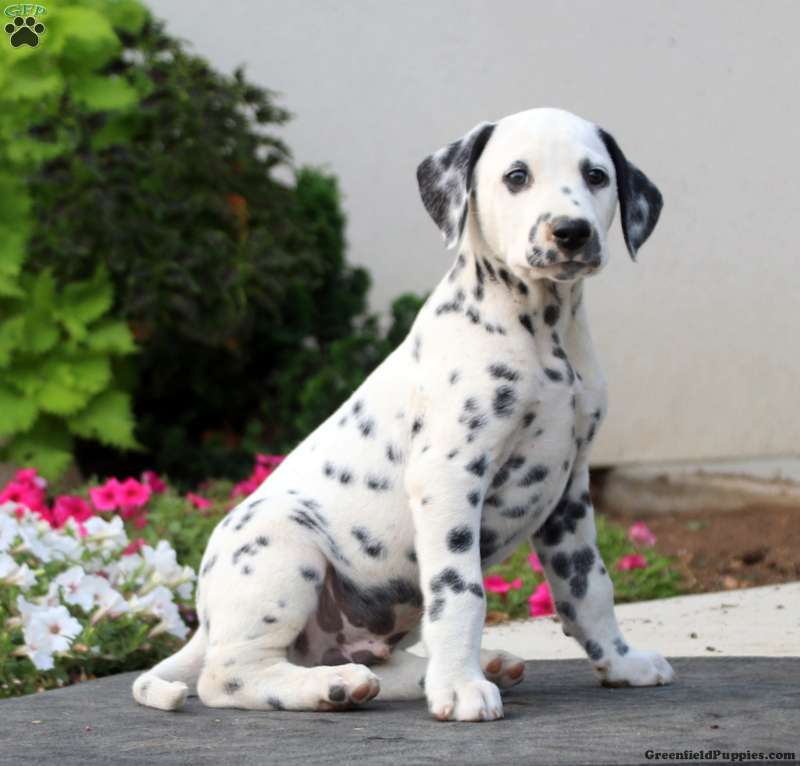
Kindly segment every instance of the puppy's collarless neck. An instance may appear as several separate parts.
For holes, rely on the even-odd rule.
[[[530,315],[553,329],[564,330],[574,317],[583,300],[583,278],[570,282],[558,282],[547,279],[525,280],[515,273],[496,255],[465,246],[460,251],[448,275],[448,281],[458,286],[471,300],[480,303],[513,305],[514,309],[522,315]]]

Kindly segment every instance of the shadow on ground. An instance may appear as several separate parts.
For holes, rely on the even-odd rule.
[[[679,679],[670,687],[639,689],[607,689],[596,686],[584,661],[540,661],[528,663],[526,681],[505,698],[505,720],[481,724],[438,723],[429,719],[423,703],[372,703],[363,711],[333,714],[209,710],[193,698],[180,713],[166,713],[137,706],[128,693],[133,673],[0,703],[0,764],[50,765],[127,764],[245,766],[252,764],[331,764],[337,766],[369,764],[625,764],[646,762],[646,751],[708,750],[800,753],[800,658],[706,658],[673,660]]]

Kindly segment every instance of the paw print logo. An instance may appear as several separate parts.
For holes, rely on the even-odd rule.
[[[33,47],[37,47],[39,43],[39,36],[45,32],[45,25],[36,21],[35,17],[29,16],[24,19],[20,16],[16,16],[13,21],[5,26],[5,30],[10,36],[10,42],[13,47],[17,48],[23,45],[27,45]]]

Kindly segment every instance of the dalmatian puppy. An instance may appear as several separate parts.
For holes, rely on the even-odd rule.
[[[422,309],[408,337],[331,417],[306,438],[256,491],[223,519],[211,536],[199,571],[197,601],[201,625],[186,647],[136,679],[132,692],[137,703],[166,710],[178,709],[194,691],[207,706],[268,710],[341,710],[379,699],[426,699],[431,714],[439,720],[482,721],[503,717],[500,690],[520,682],[524,666],[516,657],[479,650],[486,605],[481,568],[499,561],[530,537],[543,564],[565,632],[581,644],[602,684],[644,686],[670,683],[674,673],[662,655],[629,647],[615,620],[612,583],[598,551],[589,488],[589,451],[606,409],[606,385],[593,350],[583,296],[584,278],[597,273],[607,260],[607,236],[618,200],[625,241],[632,257],[654,229],[663,203],[659,191],[624,155],[612,136],[588,121],[557,109],[534,109],[481,125],[424,160],[417,172],[422,201],[457,257]],[[403,650],[417,640],[420,623],[427,660]]]

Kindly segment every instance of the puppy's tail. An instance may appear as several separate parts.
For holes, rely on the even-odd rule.
[[[189,642],[177,652],[164,660],[148,671],[137,677],[132,686],[133,699],[142,705],[168,711],[178,710],[182,708],[189,693],[194,693],[194,689],[203,664],[206,647],[206,633],[202,628],[197,630]]]

